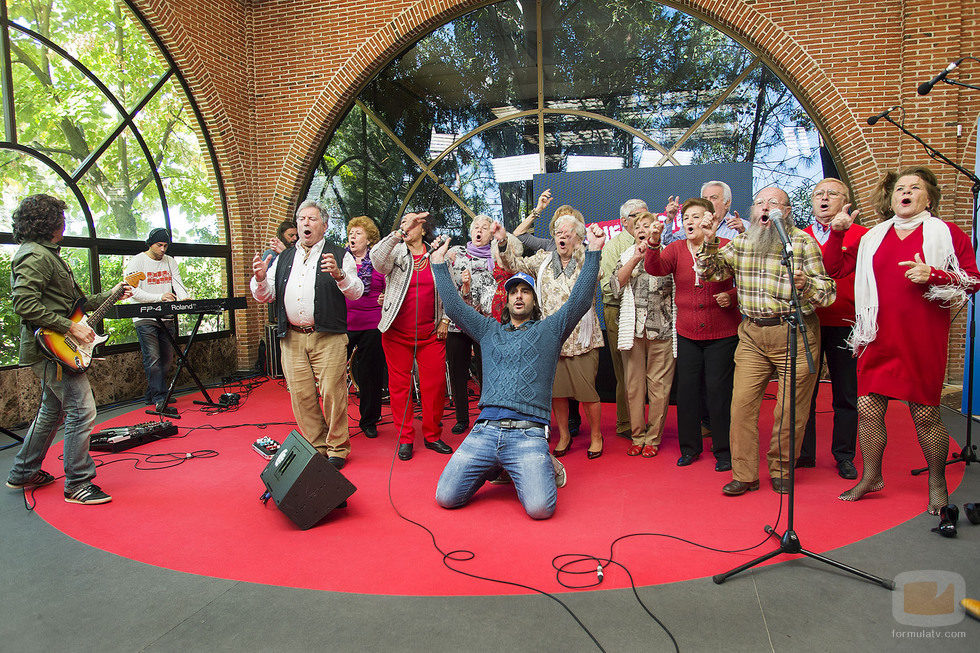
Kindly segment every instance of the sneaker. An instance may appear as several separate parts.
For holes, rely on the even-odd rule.
[[[501,470],[500,474],[495,478],[489,481],[492,484],[501,485],[513,483],[507,471],[505,470]]]
[[[556,487],[561,488],[565,486],[567,482],[566,468],[561,462],[552,456],[552,460],[555,476]]]
[[[65,490],[65,502],[72,503],[90,505],[103,504],[111,501],[111,496],[104,492],[96,485],[92,483],[88,483],[69,490]]]
[[[8,479],[6,482],[6,487],[13,489],[35,488],[44,486],[54,482],[55,478],[54,476],[42,470],[38,470],[27,479],[23,481],[16,482]]]

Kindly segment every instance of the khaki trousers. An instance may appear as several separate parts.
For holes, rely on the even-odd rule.
[[[625,363],[625,382],[630,421],[630,432],[633,444],[659,446],[661,440],[669,399],[675,365],[672,340],[651,340],[644,338],[634,338],[633,346],[630,350],[621,352]],[[648,417],[644,417],[644,400],[649,404]]]
[[[770,478],[788,478],[789,468],[798,457],[809,412],[809,403],[818,376],[809,372],[802,337],[798,336],[797,342],[796,389],[788,388],[790,374],[786,324],[761,327],[745,319],[738,329],[739,343],[735,352],[734,383],[731,410],[731,447],[733,479],[744,482],[752,482],[759,478],[759,412],[763,396],[773,372],[777,374],[777,399],[773,417],[774,421],[767,458]],[[808,343],[815,361],[820,347],[819,321],[815,315],[805,316]],[[795,451],[790,451],[790,401],[795,401]]]
[[[624,359],[617,347],[620,305],[607,305],[603,304],[603,316],[606,327],[607,347],[609,351],[614,373],[616,385],[616,406],[617,410],[616,429],[617,433],[625,433],[631,430],[628,400],[626,395],[624,371]]]
[[[348,420],[348,395],[346,379],[346,356],[347,334],[325,333],[316,332],[304,334],[287,329],[285,337],[280,340],[283,371],[290,394],[293,413],[302,434],[324,456],[346,458],[350,451]]]

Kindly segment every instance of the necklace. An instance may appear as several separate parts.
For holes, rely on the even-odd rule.
[[[429,264],[429,258],[423,255],[417,258],[413,254],[413,269],[416,271],[420,271],[426,269]]]
[[[698,272],[696,263],[697,261],[696,256],[696,252],[695,248],[690,240],[687,240],[686,243],[688,250],[691,255],[693,264],[692,267],[694,271],[694,287],[702,287],[701,279]]]

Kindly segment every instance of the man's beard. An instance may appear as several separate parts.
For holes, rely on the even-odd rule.
[[[745,233],[746,238],[750,246],[753,251],[779,254],[782,250],[783,246],[776,229],[773,225],[763,226],[758,216],[754,217]],[[770,223],[773,221],[770,215]],[[785,220],[781,223],[785,226]]]

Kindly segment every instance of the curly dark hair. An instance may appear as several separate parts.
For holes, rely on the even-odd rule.
[[[875,189],[872,199],[874,206],[883,219],[890,219],[895,214],[891,206],[891,197],[898,179],[905,176],[915,176],[922,180],[925,185],[929,201],[927,209],[933,216],[939,217],[939,204],[941,197],[941,193],[935,173],[928,167],[915,165],[906,167],[900,170],[886,173]]]
[[[12,215],[14,239],[19,243],[27,241],[46,241],[51,239],[52,235],[63,227],[65,220],[66,203],[60,199],[44,194],[37,194],[25,198],[14,211]]]

